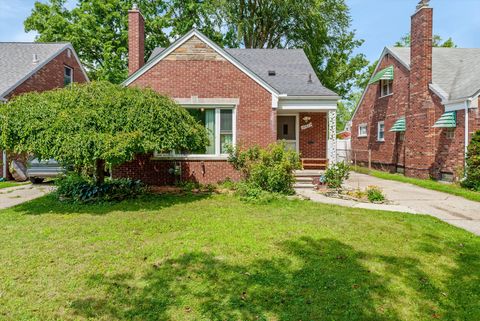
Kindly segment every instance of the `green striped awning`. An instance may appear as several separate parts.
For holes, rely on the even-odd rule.
[[[372,84],[381,80],[393,80],[394,78],[394,66],[392,65],[380,71],[370,80],[369,84]]]
[[[450,111],[452,112],[447,112],[443,114],[435,124],[433,127],[438,128],[455,128],[456,126],[456,111]]]
[[[398,119],[390,130],[390,132],[405,132],[406,130],[406,121],[405,117],[401,117],[403,118]]]

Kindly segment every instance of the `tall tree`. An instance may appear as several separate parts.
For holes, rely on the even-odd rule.
[[[355,38],[355,32],[351,30],[351,20],[349,9],[344,0],[140,0],[79,0],[76,7],[71,10],[65,8],[65,0],[50,0],[46,3],[36,2],[32,13],[25,22],[26,31],[38,31],[38,41],[57,41],[64,40],[72,42],[88,69],[93,79],[104,79],[118,83],[126,77],[127,61],[127,12],[133,2],[137,2],[146,19],[146,51],[147,57],[156,46],[167,46],[171,40],[195,27],[221,45],[229,47],[264,48],[304,48],[306,53],[323,84],[343,96],[347,95],[368,63],[363,55],[353,53],[364,42]]]
[[[456,48],[457,46],[451,37],[444,41],[442,37],[438,35],[434,35],[433,38],[433,46],[436,47],[452,48]],[[412,34],[408,33],[395,43],[395,47],[410,47],[411,43],[411,35]]]

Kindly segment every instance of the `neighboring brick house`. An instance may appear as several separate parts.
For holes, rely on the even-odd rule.
[[[129,86],[149,87],[175,100],[206,126],[210,137],[210,144],[205,151],[146,155],[140,155],[135,160],[114,169],[113,176],[138,178],[150,184],[160,185],[173,183],[175,179],[170,170],[175,167],[180,168],[182,179],[205,183],[215,183],[228,178],[238,179],[239,175],[227,161],[225,146],[229,144],[245,147],[256,145],[264,147],[279,140],[285,140],[289,147],[299,152],[304,160],[307,168],[324,167],[328,161],[336,161],[335,138],[335,123],[338,95],[322,86],[303,50],[257,49],[222,49],[197,30],[193,30],[176,41],[168,48],[157,48],[144,64],[144,20],[139,10],[135,8],[129,11],[129,77],[123,84]]]
[[[464,169],[466,149],[472,133],[480,129],[480,117],[478,105],[480,86],[480,49],[432,48],[433,40],[433,9],[425,1],[418,6],[411,20],[411,48],[388,47],[384,49],[373,76],[360,101],[352,119],[352,157],[358,162],[366,164],[370,153],[372,166],[394,172],[403,172],[408,176],[424,178],[447,179],[460,178]]]
[[[38,43],[0,42],[0,101],[6,102],[13,97],[24,93],[34,91],[38,92],[50,90],[64,86],[69,83],[74,82],[82,83],[88,81],[88,77],[79,60],[73,47],[68,43]],[[2,152],[2,176],[7,177],[6,154]]]

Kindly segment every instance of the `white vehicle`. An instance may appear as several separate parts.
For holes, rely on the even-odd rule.
[[[37,158],[33,158],[28,161],[27,166],[27,176],[33,184],[39,184],[43,182],[47,178],[55,178],[60,176],[66,172],[65,168],[63,168],[56,160],[52,159],[45,161],[41,161]]]

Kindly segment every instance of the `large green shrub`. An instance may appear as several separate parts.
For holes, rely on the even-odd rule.
[[[18,96],[0,108],[0,149],[4,148],[16,153],[34,154],[41,159],[55,159],[63,164],[73,165],[77,169],[94,174],[97,181],[101,184],[104,178],[103,174],[106,167],[113,166],[132,160],[138,154],[179,150],[196,150],[204,148],[209,143],[205,128],[200,124],[184,109],[169,98],[162,96],[150,89],[128,88],[106,82],[94,82],[87,84],[74,84],[65,88],[39,93],[33,92]]]
[[[268,192],[286,194],[293,194],[293,185],[295,181],[294,170],[301,168],[301,164],[299,154],[293,151],[288,151],[283,143],[276,143],[269,146],[265,149],[262,149],[257,146],[244,150],[232,147],[229,150],[229,162],[238,170],[242,172],[245,180],[253,189],[257,188]]]
[[[122,178],[124,179],[108,179],[101,184],[84,176],[73,173],[56,180],[56,184],[57,188],[55,192],[59,198],[61,200],[74,203],[93,203],[119,201],[134,198],[146,192],[146,187],[141,181]]]
[[[469,145],[468,150],[466,164],[467,165],[466,172],[466,179],[462,182],[462,186],[471,189],[475,190],[480,191],[480,131],[477,131],[473,136]]]
[[[341,188],[344,181],[349,178],[350,170],[350,166],[344,163],[345,162],[339,162],[341,163],[336,163],[329,166],[328,167],[325,173],[325,179],[326,183],[329,188],[337,189]]]

